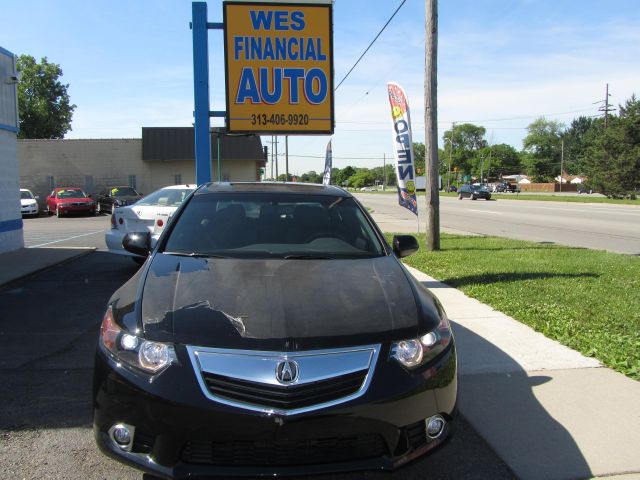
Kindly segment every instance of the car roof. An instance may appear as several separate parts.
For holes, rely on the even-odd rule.
[[[198,185],[194,184],[184,184],[180,185],[171,185],[163,187],[157,190],[172,189],[186,189],[184,188],[196,189]]]
[[[338,186],[307,183],[293,182],[213,182],[203,185],[196,193],[196,195],[210,193],[285,193],[350,197],[352,195]]]

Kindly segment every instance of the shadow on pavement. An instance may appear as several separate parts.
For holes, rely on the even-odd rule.
[[[553,380],[548,376],[528,373],[511,357],[480,336],[453,321],[453,329],[459,353],[459,408],[474,428],[509,466],[518,477],[524,479],[551,479],[592,478],[591,470],[579,447],[569,432],[549,414],[536,397],[536,387]]]
[[[117,288],[135,273],[137,267],[130,259],[102,252],[96,252],[4,286],[0,293],[0,377],[3,387],[0,391],[0,430],[16,430],[40,428],[63,428],[92,425],[91,392],[93,361],[99,327],[108,299]]]

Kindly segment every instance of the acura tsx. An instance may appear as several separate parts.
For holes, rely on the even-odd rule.
[[[447,316],[436,298],[407,272],[399,259],[419,249],[413,236],[396,235],[390,246],[368,213],[350,193],[334,186],[266,183],[212,183],[199,187],[182,203],[156,242],[148,231],[127,233],[123,240],[124,249],[147,258],[142,268],[109,299],[100,330],[94,377],[94,431],[97,444],[105,454],[161,478],[193,478],[217,475],[292,475],[370,469],[394,469],[440,445],[450,436],[457,398],[457,368],[454,341]]]

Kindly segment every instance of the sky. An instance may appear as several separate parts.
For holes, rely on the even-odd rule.
[[[540,116],[568,124],[575,116],[596,116],[608,82],[611,102],[615,108],[634,94],[640,95],[640,4],[635,0],[444,0],[439,2],[438,46],[438,125],[440,141],[453,122],[469,122],[486,127],[489,144],[507,143],[521,150],[527,125]],[[105,3],[82,0],[0,0],[0,46],[14,53],[46,58],[61,65],[72,103],[77,104],[68,138],[140,138],[142,126],[190,126],[193,121],[193,80],[190,0],[111,0]],[[335,93],[336,128],[332,140],[334,166],[376,167],[393,157],[390,114],[386,85],[391,80],[404,86],[410,105],[414,141],[424,141],[424,104],[425,0],[407,0],[372,48]],[[338,84],[399,5],[402,0],[334,0],[334,81]],[[330,136],[289,136],[289,169],[292,174],[323,170],[325,149]],[[225,110],[222,31],[209,32],[211,110]],[[222,21],[222,1],[208,0],[209,22]],[[284,136],[279,138],[280,174],[284,171]],[[212,119],[212,126],[223,126],[222,119]]]

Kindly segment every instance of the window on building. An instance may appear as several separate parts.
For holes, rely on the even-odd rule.
[[[175,174],[174,177],[174,183],[175,185],[179,185],[182,184],[181,174]]]
[[[136,183],[136,175],[130,175],[128,176],[129,186],[132,187],[134,189],[136,189],[137,188]]]

